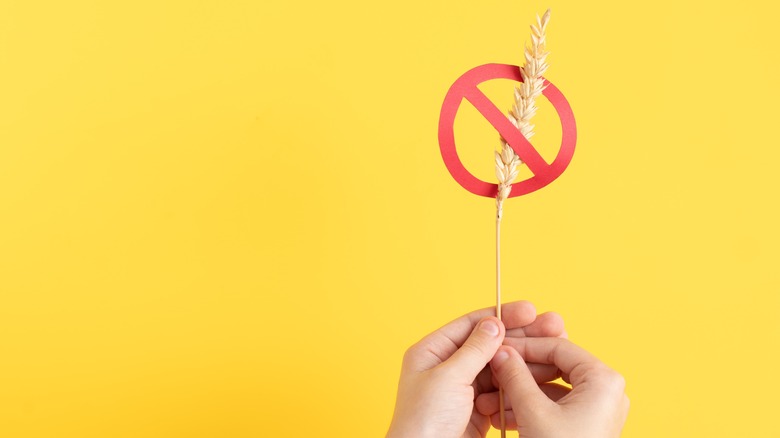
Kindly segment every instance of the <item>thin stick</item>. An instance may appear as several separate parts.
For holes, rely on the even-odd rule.
[[[502,320],[501,303],[501,283],[500,240],[501,242],[500,235],[501,215],[497,215],[496,220],[496,315],[499,320]],[[499,387],[499,412],[501,432],[501,438],[506,438],[506,423],[504,407],[504,392],[502,387]]]
[[[499,181],[498,191],[496,197],[496,316],[501,320],[502,316],[501,309],[501,261],[500,257],[501,253],[500,245],[501,241],[500,230],[504,202],[508,197],[511,191],[511,183],[517,177],[518,171],[517,167],[520,162],[519,158],[508,144],[502,140],[502,149],[501,153],[495,151],[496,175]],[[504,406],[504,390],[499,385],[499,414],[501,429],[501,437],[506,438],[506,424]]]

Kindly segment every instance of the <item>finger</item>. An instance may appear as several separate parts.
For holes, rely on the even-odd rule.
[[[480,394],[475,400],[475,408],[480,414],[488,416],[498,413],[500,409],[499,398],[499,391],[489,392],[491,393]],[[504,391],[504,404],[505,410],[511,410],[511,401],[507,391]]]
[[[526,363],[535,381],[539,384],[553,381],[562,378],[568,383],[568,376],[563,374],[555,365],[544,364]],[[490,378],[491,385],[494,389],[498,387],[498,383],[495,377],[491,375]],[[480,392],[488,392],[493,389],[486,385],[481,386],[485,390]]]
[[[540,315],[530,324],[524,328],[525,337],[559,337],[564,331],[564,321],[560,314],[553,312],[547,312]]]
[[[422,339],[421,342],[438,338],[443,337],[450,341],[459,347],[463,344],[479,321],[488,316],[495,316],[495,307],[489,307],[472,312],[462,316],[454,320]],[[530,302],[524,301],[517,301],[502,305],[502,321],[506,327],[515,328],[532,323],[536,317],[535,308]]]
[[[594,356],[585,350],[564,338],[513,338],[508,344],[516,350],[525,361],[542,364],[548,364],[556,366],[561,372],[562,377],[576,387],[589,379],[601,380],[603,378],[612,379],[614,373]]]
[[[490,419],[472,410],[471,416],[469,422],[469,432],[471,435],[483,437],[487,436],[490,429]],[[465,433],[464,436],[468,436]]]
[[[496,391],[480,394],[477,396],[474,402],[475,408],[480,414],[488,416],[495,414],[499,411],[499,400],[498,402],[499,392]],[[505,406],[511,405],[505,395],[506,402]]]
[[[539,384],[553,381],[563,377],[563,373],[555,365],[531,363],[526,363],[535,381]]]
[[[506,430],[518,430],[518,423],[512,410],[505,410],[505,426]],[[500,415],[496,413],[490,416],[491,424],[494,428],[499,429],[501,428],[501,424]]]
[[[496,390],[496,392],[481,394],[475,399],[475,411],[481,415],[491,417],[491,422],[496,428],[500,428],[500,423],[499,410],[500,406],[498,400],[499,394]],[[510,409],[505,409],[504,414],[505,412],[506,425],[508,429],[516,429],[517,423],[514,417],[514,412]],[[508,396],[505,391],[505,406],[512,406]]]
[[[452,321],[420,340],[407,351],[405,361],[416,370],[420,371],[432,368],[453,354],[460,348],[472,332],[479,321],[486,317],[495,315],[495,307],[490,307],[471,312]],[[514,324],[530,324],[536,316],[534,306],[528,301],[518,301],[502,305],[502,317]]]
[[[626,419],[630,408],[630,401],[627,395],[624,394],[622,399],[621,406],[621,416],[623,420],[624,423]]]
[[[537,317],[535,305],[527,301],[517,301],[515,302],[507,303],[502,305],[502,321],[508,330],[524,327],[534,322]]]
[[[566,386],[555,383],[544,383],[539,385],[540,388],[551,401],[558,402],[562,398],[571,392],[571,388]]]
[[[511,407],[515,414],[520,416],[527,415],[538,415],[540,410],[544,410],[550,406],[550,401],[540,389],[523,359],[516,349],[502,345],[491,362],[491,367],[499,385],[509,397]]]
[[[474,381],[473,386],[475,391],[475,395],[496,391],[498,388],[494,385],[491,372],[489,366],[485,366],[479,373]]]
[[[475,400],[475,408],[480,414],[488,416],[498,413],[500,408],[499,401],[499,391],[484,393],[477,396]],[[554,383],[543,383],[538,385],[541,391],[551,400],[556,402],[571,392],[571,388],[566,386]],[[504,407],[512,406],[510,397],[506,390],[504,393]]]
[[[502,341],[505,330],[502,323],[495,316],[490,316],[481,321],[459,349],[453,353],[451,357],[443,362],[438,368],[448,373],[457,381],[467,384],[471,384],[494,356]]]
[[[507,337],[514,337],[518,338],[527,337],[560,337],[565,333],[564,322],[562,317],[558,314],[554,312],[548,312],[535,316],[537,317],[531,323],[523,327],[507,328]]]
[[[571,383],[569,375],[561,370],[556,365],[550,364],[542,364],[530,362],[525,362],[531,371],[537,383],[543,383],[553,381],[559,378],[563,379],[567,383]],[[511,338],[505,337],[503,344],[518,350],[522,356],[527,338]],[[495,379],[494,380],[493,384],[496,384]]]

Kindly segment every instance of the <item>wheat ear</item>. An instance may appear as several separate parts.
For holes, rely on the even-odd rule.
[[[530,124],[531,119],[537,111],[535,100],[544,90],[542,75],[548,68],[546,61],[549,52],[545,50],[546,29],[550,16],[549,8],[542,17],[537,16],[536,25],[531,25],[531,46],[525,48],[525,65],[520,69],[523,81],[521,86],[514,89],[515,102],[507,117],[514,126],[519,129],[527,140],[533,136],[534,125]],[[500,226],[503,213],[503,204],[510,194],[513,180],[517,177],[520,160],[506,140],[501,137],[501,151],[495,151],[496,175],[499,182],[496,198],[496,316],[501,320],[501,273],[500,250]],[[499,406],[501,437],[506,438],[506,429],[503,388],[499,387]]]
[[[537,110],[535,102],[545,88],[542,76],[548,68],[546,60],[549,53],[545,50],[546,30],[550,16],[549,8],[542,17],[537,16],[536,25],[531,25],[531,45],[524,48],[525,64],[520,70],[523,81],[521,86],[515,89],[515,102],[509,116],[510,121],[518,128],[528,141],[533,135],[534,125],[530,124],[530,119],[534,116]]]
[[[515,88],[514,95],[515,101],[507,117],[514,126],[521,131],[524,137],[528,140],[533,136],[534,125],[530,123],[531,118],[536,114],[537,108],[535,101],[545,88],[542,76],[548,68],[546,60],[549,53],[545,50],[546,36],[546,30],[550,16],[549,8],[542,17],[537,16],[536,25],[531,25],[531,45],[526,47],[524,52],[525,64],[520,70],[523,81],[521,86]],[[497,216],[500,220],[503,210],[503,204],[511,191],[511,183],[517,175],[516,168],[521,162],[505,139],[501,138],[501,151],[496,153],[496,173],[499,183],[499,187],[496,198]]]

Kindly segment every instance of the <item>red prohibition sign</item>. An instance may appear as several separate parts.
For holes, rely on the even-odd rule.
[[[442,156],[447,168],[455,180],[469,192],[482,196],[495,198],[497,191],[497,184],[485,182],[477,178],[464,167],[457,154],[454,135],[454,120],[460,105],[464,98],[470,102],[491,124],[508,143],[519,157],[528,167],[535,176],[513,184],[509,197],[521,196],[541,189],[559,177],[568,166],[573,156],[576,140],[576,125],[572,110],[564,95],[551,83],[545,80],[546,89],[542,93],[551,103],[556,110],[561,121],[562,133],[561,147],[554,161],[548,164],[531,144],[497,107],[477,88],[478,84],[493,79],[507,79],[522,82],[519,66],[500,64],[487,64],[473,68],[465,73],[452,84],[446,96],[441,110],[439,124],[439,142]]]

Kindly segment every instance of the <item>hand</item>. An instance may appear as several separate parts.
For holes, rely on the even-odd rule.
[[[504,390],[505,406],[511,406],[511,411],[506,412],[507,429],[517,429],[521,437],[535,438],[552,437],[602,438],[619,437],[628,413],[629,402],[625,392],[625,381],[621,375],[609,368],[588,352],[565,339],[555,338],[527,338],[509,340],[500,348],[491,362],[494,377]],[[476,401],[477,411],[484,415],[489,415],[494,426],[498,426],[498,392],[482,393]],[[532,368],[538,368],[539,364],[553,365],[555,370],[551,373],[549,368],[533,373]],[[549,382],[561,376],[572,388]]]
[[[423,339],[408,349],[404,357],[395,411],[387,438],[406,437],[436,437],[441,438],[484,437],[490,427],[490,417],[474,410],[474,400],[481,394],[496,391],[488,365],[504,339],[518,341],[528,336],[565,336],[562,318],[555,313],[547,313],[537,316],[534,306],[528,302],[521,301],[502,305],[503,323],[493,316],[496,312],[494,308],[483,309],[466,315],[446,325]],[[552,366],[540,366],[533,371],[547,375],[556,372]]]

